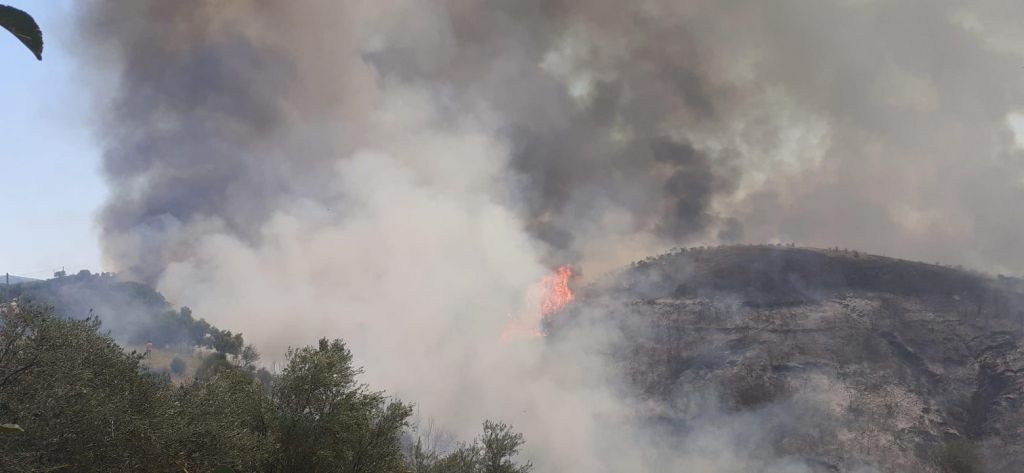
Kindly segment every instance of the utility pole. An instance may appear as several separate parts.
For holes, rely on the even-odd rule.
[[[8,302],[9,291],[10,287],[10,277],[9,272],[5,274],[5,279],[6,281],[3,302],[4,303]]]

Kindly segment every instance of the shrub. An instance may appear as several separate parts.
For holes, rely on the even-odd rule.
[[[171,372],[175,374],[180,376],[185,372],[186,366],[185,361],[178,357],[174,357],[171,361],[169,367]]]

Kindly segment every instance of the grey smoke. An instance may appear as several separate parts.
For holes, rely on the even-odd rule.
[[[357,148],[367,135],[365,116],[382,84],[400,84],[435,96],[442,123],[486,114],[493,123],[494,138],[508,143],[517,211],[560,260],[585,258],[585,246],[606,235],[651,237],[662,246],[743,235],[747,241],[793,240],[826,246],[835,244],[914,258],[961,263],[999,271],[1020,272],[1024,256],[1013,243],[1022,235],[1012,210],[1021,197],[1022,162],[1005,119],[1021,105],[1020,39],[1007,33],[1013,9],[994,1],[967,7],[954,2],[745,2],[716,5],[705,2],[532,1],[393,3],[377,8],[351,3],[302,2],[287,6],[249,1],[226,6],[200,1],[149,3],[98,2],[83,13],[88,38],[109,60],[117,86],[100,128],[107,144],[103,167],[114,193],[101,219],[106,254],[115,267],[154,282],[170,262],[187,259],[192,239],[215,228],[251,242],[276,209],[296,197],[323,198],[323,173],[337,155]]]
[[[496,114],[496,137],[509,142],[520,210],[535,234],[565,254],[558,259],[578,259],[578,238],[610,230],[604,225],[590,226],[613,209],[628,218],[612,230],[618,234],[650,232],[673,239],[696,237],[718,218],[710,208],[713,197],[734,187],[733,171],[719,154],[694,148],[675,126],[715,117],[715,104],[688,34],[666,32],[650,43],[628,44],[630,58],[610,57],[609,71],[576,95],[566,84],[594,61],[594,45],[564,45],[577,12],[573,6],[541,2],[501,2],[491,5],[402,5],[412,19],[363,27],[382,38],[353,38],[328,19],[319,31],[302,18],[351,15],[350,8],[321,5],[216,7],[206,2],[126,5],[115,2],[99,4],[84,14],[91,36],[116,60],[118,90],[102,127],[108,146],[103,164],[114,194],[101,219],[106,253],[117,267],[154,282],[169,263],[187,258],[195,227],[217,229],[250,241],[258,240],[259,228],[282,203],[297,196],[318,199],[319,178],[336,153],[353,149],[362,139],[348,120],[360,120],[359,83],[350,90],[339,84],[361,80],[402,83],[441,95],[443,113],[456,117],[481,113]],[[344,48],[359,56],[340,58],[334,45],[359,41]],[[335,130],[305,130],[330,124]]]
[[[466,433],[483,417],[500,417],[515,409],[539,463],[560,471],[597,466],[609,441],[642,458],[643,432],[606,436],[608,425],[630,425],[628,410],[605,385],[575,371],[600,362],[569,350],[553,368],[531,344],[495,347],[496,333],[523,305],[523,291],[552,265],[572,261],[592,275],[671,246],[725,242],[797,241],[1016,273],[1024,269],[1024,226],[1017,210],[1024,193],[1024,157],[1006,120],[1024,104],[1024,38],[1016,30],[1024,14],[1012,1],[777,1],[462,0],[326,1],[110,1],[83,4],[80,22],[88,68],[96,75],[97,123],[111,197],[100,218],[101,240],[109,268],[155,284],[177,304],[186,304],[219,326],[240,330],[270,355],[325,335],[346,337],[375,384],[416,400]],[[686,444],[694,450],[711,434],[717,455],[735,454],[733,433],[703,434]],[[698,471],[746,471],[750,458],[716,466],[689,456]],[[619,466],[643,464],[643,459],[623,454]],[[446,386],[431,385],[433,379],[462,380]]]

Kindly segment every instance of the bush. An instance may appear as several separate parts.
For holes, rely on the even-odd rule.
[[[233,368],[226,355],[221,352],[213,352],[203,357],[202,360],[196,370],[195,377],[200,380],[207,380],[217,373],[225,370],[229,370]]]
[[[176,375],[182,375],[185,371],[187,365],[186,365],[185,361],[178,357],[174,357],[171,361],[169,367],[170,371]]]
[[[417,441],[410,456],[412,470],[416,473],[530,473],[533,468],[532,462],[518,463],[514,460],[524,442],[523,435],[514,431],[511,426],[499,422],[485,421],[483,425],[483,435],[468,444],[463,444],[449,453],[442,455],[437,452],[423,449],[421,440]]]

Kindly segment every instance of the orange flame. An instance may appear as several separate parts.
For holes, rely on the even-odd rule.
[[[539,282],[530,287],[527,294],[528,302],[528,310],[519,316],[512,319],[502,331],[501,339],[505,341],[524,338],[531,339],[543,337],[542,326],[543,321],[557,313],[574,300],[575,297],[569,285],[570,280],[574,274],[572,268],[564,264],[553,273],[546,276]]]
[[[574,299],[574,294],[569,286],[569,282],[573,274],[572,268],[567,265],[563,265],[557,269],[556,273],[546,276],[541,282],[544,292],[543,298],[541,302],[540,311],[542,318],[550,316],[560,311]]]

